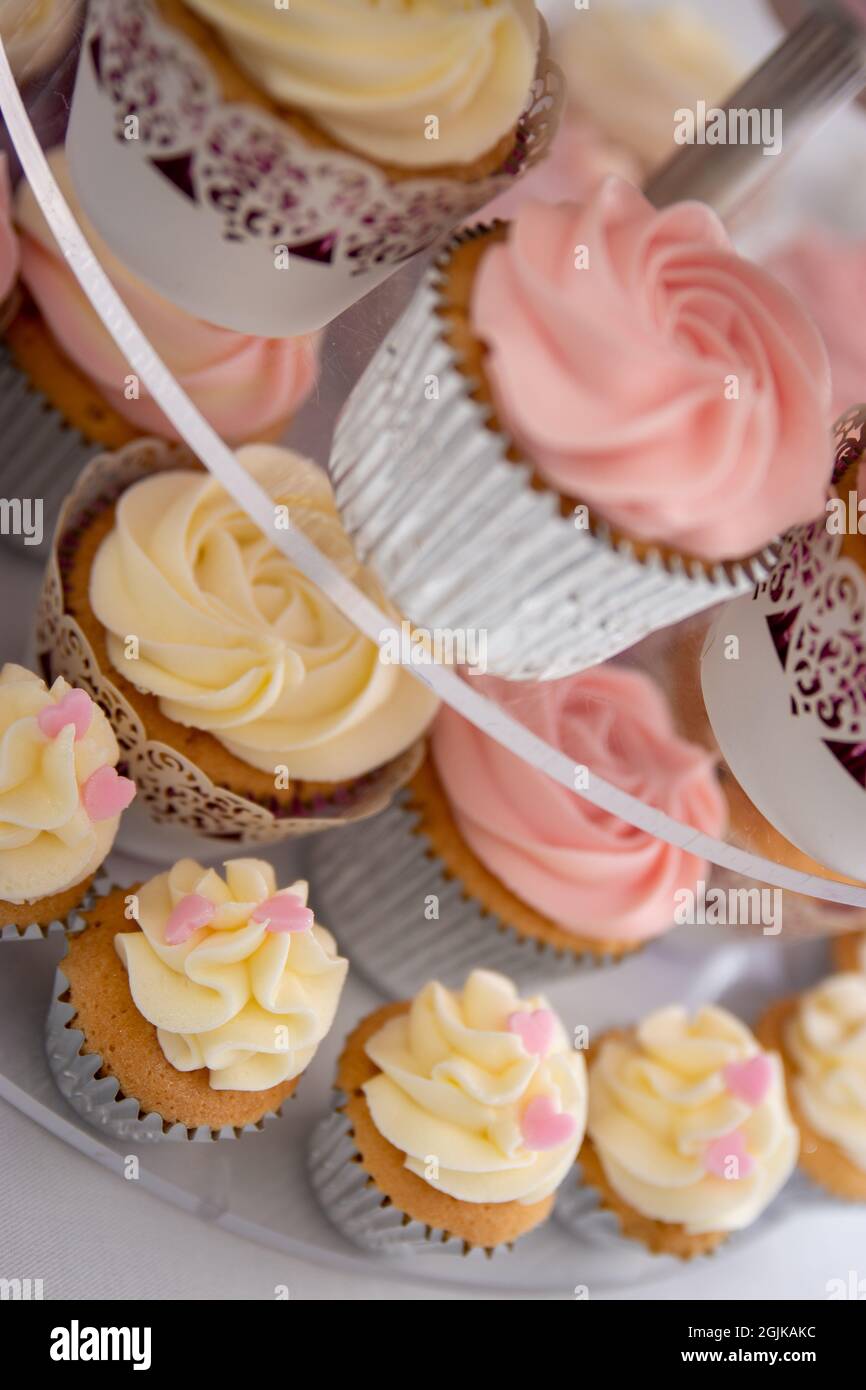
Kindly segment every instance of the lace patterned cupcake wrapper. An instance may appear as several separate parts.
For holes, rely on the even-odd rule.
[[[509,439],[487,426],[488,408],[472,399],[473,382],[458,367],[453,349],[443,338],[442,281],[450,254],[447,247],[425,276],[412,301],[356,385],[337,423],[329,467],[340,513],[362,560],[373,568],[393,602],[418,625],[429,630],[487,633],[487,670],[514,680],[558,678],[607,660],[653,632],[728,599],[751,592],[776,563],[774,545],[747,560],[709,566],[677,556],[665,561],[657,550],[641,560],[629,542],[594,523],[582,529],[560,513],[558,494],[530,486],[530,467],[508,459]],[[452,246],[486,233],[486,227],[459,232]],[[429,400],[424,385],[435,382]]]
[[[92,443],[67,423],[62,415],[16,364],[6,344],[0,341],[0,438],[3,442],[0,466],[0,494],[8,504],[4,543],[12,544],[30,558],[44,564],[50,552],[53,533],[67,492],[87,463],[101,452],[101,446]],[[40,543],[31,543],[24,533],[14,505],[20,503],[23,517],[25,503],[30,504],[30,518],[24,517],[32,531],[33,504],[41,504],[42,537]]]
[[[59,933],[74,934],[83,930],[86,925],[85,915],[95,904],[98,899],[105,896],[112,891],[113,885],[110,879],[104,876],[98,876],[92,883],[74,909],[63,919],[54,919],[46,924],[34,922],[20,925],[8,924],[0,928],[0,941],[42,939]]]
[[[70,119],[67,148],[80,200],[115,252],[140,275],[194,315],[249,333],[276,337],[320,328],[384,280],[406,260],[460,224],[513,183],[514,178],[544,156],[555,126],[563,88],[561,76],[541,46],[536,78],[510,154],[497,173],[470,181],[427,175],[391,181],[374,163],[348,151],[309,143],[299,128],[258,105],[223,101],[217,74],[198,47],[163,19],[148,0],[92,0]],[[142,239],[131,208],[148,208],[150,235]],[[275,247],[286,253],[286,271],[275,266]]]
[[[321,839],[311,845],[309,863],[312,895],[322,918],[351,959],[352,966],[380,992],[397,1000],[411,997],[431,978],[451,987],[459,986],[473,967],[502,971],[521,988],[573,977],[576,973],[616,963],[613,957],[592,952],[573,954],[529,937],[501,921],[467,893],[458,879],[448,874],[424,834],[417,831],[418,813],[409,806],[409,792],[404,792],[374,821],[360,823],[325,841]],[[426,920],[425,907],[435,901],[439,919]]]
[[[128,486],[155,471],[197,466],[186,449],[155,439],[141,439],[112,454],[101,454],[88,464],[64,502],[44,580],[36,631],[36,653],[53,679],[59,675],[88,692],[110,718],[126,769],[137,785],[139,802],[159,824],[185,827],[199,835],[227,842],[237,847],[272,844],[291,837],[329,829],[378,813],[413,775],[423,756],[420,742],[385,765],[355,780],[351,786],[337,788],[332,796],[303,804],[296,798],[289,806],[275,796],[271,805],[242,796],[215,783],[203,769],[174,748],[148,736],[141,718],[101,665],[77,620],[65,612],[62,577],[79,531]]]
[[[363,1168],[355,1145],[351,1124],[339,1107],[345,1103],[345,1095],[337,1091],[334,1111],[319,1123],[313,1132],[308,1152],[308,1171],[313,1188],[323,1210],[333,1225],[347,1240],[371,1253],[387,1255],[445,1254],[453,1256],[480,1255],[481,1249],[468,1247],[464,1241],[444,1230],[431,1227],[401,1211],[381,1192]],[[501,1247],[494,1247],[482,1252],[493,1257]]]
[[[170,1141],[183,1142],[190,1141],[201,1142],[235,1138],[246,1132],[260,1131],[267,1123],[280,1115],[280,1110],[267,1112],[258,1122],[240,1127],[225,1126],[217,1130],[207,1126],[187,1127],[178,1122],[170,1123],[155,1111],[143,1111],[137,1099],[123,1094],[115,1077],[98,1075],[104,1064],[100,1054],[81,1051],[86,1038],[82,1031],[70,1025],[76,1010],[63,998],[70,984],[60,964],[56,972],[52,999],[46,1020],[45,1041],[48,1064],[60,1092],[78,1115],[107,1138],[136,1142]]]

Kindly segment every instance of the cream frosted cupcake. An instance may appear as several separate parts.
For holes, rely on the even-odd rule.
[[[380,817],[312,850],[311,873],[328,920],[360,971],[391,996],[411,991],[431,971],[448,984],[455,983],[469,960],[506,971],[519,981],[556,975],[623,957],[673,926],[677,891],[694,887],[708,872],[704,861],[629,825],[549,778],[448,708],[442,708],[432,729],[428,758],[399,801]],[[606,665],[567,680],[526,687],[491,680],[478,683],[527,727],[575,761],[575,786],[588,786],[596,775],[708,835],[723,835],[727,810],[710,753],[678,737],[664,695],[646,675]]]
[[[348,1039],[337,1069],[337,1111],[313,1134],[309,1172],[325,1211],[344,1236],[367,1249],[397,1252],[451,1245],[454,1250],[482,1247],[489,1252],[534,1228],[550,1214],[554,1192],[571,1168],[583,1137],[587,1100],[584,1056],[572,1047],[558,1018],[540,996],[522,1000],[511,982],[499,974],[474,969],[460,990],[449,991],[436,982],[425,985],[410,1002],[388,1005],[363,1020]]]
[[[654,630],[752,588],[774,562],[776,534],[821,512],[832,472],[829,372],[825,348],[810,318],[770,275],[737,255],[718,217],[704,204],[682,203],[657,212],[632,185],[613,177],[584,206],[528,202],[510,225],[460,234],[442,254],[352,393],[338,424],[330,465],[340,512],[360,551],[409,618],[423,627],[487,630],[489,670],[512,679],[561,676],[608,658]]]
[[[811,1178],[835,1196],[854,1201],[866,1201],[866,974],[855,970],[830,976],[802,995],[779,1002],[768,1011],[757,1030],[766,1045],[779,1050],[784,1062],[791,1108],[800,1130],[800,1165]]]
[[[177,439],[174,428],[135,375],[83,291],[53,237],[28,183],[20,182],[13,209],[20,238],[21,284],[25,292],[0,344],[0,427],[6,440],[2,479],[6,492],[43,498],[47,547],[65,493],[85,462],[105,448],[115,449],[144,434]],[[137,278],[110,250],[81,210],[70,179],[63,148],[49,151],[48,162],[97,259],[148,339],[187,394],[221,436],[231,444],[277,439],[316,385],[319,344],[314,336],[271,338],[236,333],[190,315]]]
[[[61,676],[48,688],[34,673],[8,662],[0,669],[0,938],[30,937],[81,924],[80,911],[88,902],[95,875],[109,853],[118,830],[120,815],[135,795],[134,783],[116,771],[120,750],[107,717],[83,690],[72,688]]]
[[[682,4],[664,4],[637,10],[605,0],[580,10],[552,34],[551,47],[565,79],[566,105],[547,157],[526,178],[484,210],[484,217],[511,217],[528,196],[551,202],[582,201],[593,193],[605,175],[618,174],[637,184],[675,152],[675,112],[695,108],[697,102],[720,103],[734,89],[747,67],[731,50],[724,33]]]
[[[168,294],[168,283],[181,285],[182,301],[192,312],[247,331],[278,333],[319,328],[502,189],[543,150],[557,78],[544,60],[541,22],[533,0],[416,0],[395,6],[368,0],[303,0],[277,7],[244,0],[98,0],[89,11],[88,39],[71,116],[70,153],[84,204],[111,244],[142,276]],[[152,236],[140,239],[130,209],[147,206],[153,219]],[[111,178],[131,199],[128,207],[99,204]],[[275,276],[274,245],[283,246],[295,273]],[[131,118],[138,122],[136,140],[117,141]],[[148,85],[147,108],[139,102],[141,84]]]
[[[279,889],[272,866],[256,859],[234,859],[224,864],[224,875],[185,859],[132,891],[116,890],[87,915],[87,929],[71,938],[60,968],[47,1026],[49,1061],[60,1089],[77,1112],[112,1136],[131,1138],[211,1138],[259,1127],[291,1094],[333,1022],[348,967],[307,904],[307,885],[300,881]]]
[[[750,1226],[779,1193],[797,1164],[798,1134],[787,1107],[781,1060],[775,1053],[763,1052],[749,1029],[724,1008],[703,1005],[692,1015],[676,1004],[653,1012],[633,1030],[605,1034],[593,1047],[589,1065],[590,1101],[586,1141],[579,1160],[583,1183],[596,1192],[602,1207],[615,1214],[623,1234],[645,1244],[653,1253],[668,1253],[686,1259],[712,1251],[732,1233]]]
[[[62,517],[54,562],[46,583],[38,644],[53,672],[76,670],[115,713],[115,723],[146,803],[155,818],[217,837],[232,835],[253,844],[338,824],[379,810],[417,767],[420,737],[437,709],[434,696],[404,668],[380,662],[378,648],[349,622],[320,590],[276,549],[213,477],[176,455],[142,446],[91,464]],[[380,587],[358,564],[336,514],[327,478],[315,465],[286,450],[260,444],[242,449],[238,458],[274,501],[274,526],[298,526],[374,601],[388,607]]]

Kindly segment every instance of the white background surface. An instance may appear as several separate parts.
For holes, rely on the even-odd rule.
[[[136,1186],[106,1173],[0,1101],[0,1151],[3,1175],[0,1185],[0,1276],[43,1279],[46,1299],[273,1299],[276,1286],[287,1285],[294,1299],[406,1299],[453,1297],[439,1288],[408,1285],[376,1270],[363,1280],[311,1266],[237,1238],[165,1205]],[[759,1262],[749,1249],[728,1252],[653,1287],[653,1298],[824,1299],[828,1280],[848,1277],[854,1251],[866,1252],[866,1214],[852,1207],[851,1213],[808,1213],[795,1228],[774,1232],[761,1247]],[[866,144],[859,116],[845,113],[800,158],[796,179],[784,196],[786,206],[809,207],[820,215],[825,202],[839,209],[839,188],[852,190],[836,220],[866,232],[866,218],[857,170],[866,167]],[[772,43],[776,28],[753,0],[731,0],[724,6],[709,0],[692,0],[693,7],[704,11],[731,30],[741,50],[759,58]],[[22,566],[0,554],[0,592],[14,592],[17,611],[25,611],[38,586],[38,572],[21,582]],[[0,604],[0,635],[9,635],[8,606]],[[24,653],[5,644],[3,659],[23,659]],[[571,3],[548,4],[549,11],[569,12]],[[858,1275],[866,1276],[865,1252]],[[571,1289],[563,1288],[562,1299],[571,1299]]]

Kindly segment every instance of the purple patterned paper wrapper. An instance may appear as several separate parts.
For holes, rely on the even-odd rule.
[[[499,194],[545,153],[560,108],[561,78],[542,44],[536,78],[510,154],[498,172],[473,180],[447,179],[440,174],[391,180],[369,160],[345,150],[308,143],[300,128],[259,105],[224,102],[217,75],[194,42],[169,25],[149,0],[91,0],[66,149],[81,203],[110,246],[138,274],[192,314],[243,332],[274,337],[320,329],[403,264]],[[275,275],[275,246],[285,251],[289,268]],[[148,236],[140,236],[142,217],[148,218]],[[135,138],[128,138],[130,117],[135,123]]]

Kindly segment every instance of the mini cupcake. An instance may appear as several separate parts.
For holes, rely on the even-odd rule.
[[[112,847],[122,813],[135,795],[134,783],[115,771],[120,751],[109,721],[87,694],[58,677],[49,689],[37,676],[17,665],[6,662],[0,671],[0,939],[31,937],[81,925],[81,909],[89,904],[95,876]]]
[[[65,492],[86,460],[106,448],[115,449],[144,434],[177,440],[176,431],[131,369],[85,294],[53,238],[28,183],[20,183],[15,201],[15,217],[21,240],[21,283],[27,293],[4,335],[5,368],[0,389],[0,427],[11,444],[4,458],[4,488],[42,497],[46,509],[44,557]],[[309,336],[275,339],[239,334],[193,317],[137,279],[112,253],[83,214],[71,184],[63,148],[49,152],[49,165],[100,263],[148,339],[188,395],[222,437],[232,444],[279,437],[315,385],[317,374],[317,340]]]
[[[270,7],[253,0],[95,0],[89,11],[85,49],[70,124],[70,156],[85,207],[119,255],[163,292],[182,281],[183,302],[191,311],[246,331],[278,334],[319,328],[505,187],[543,151],[558,81],[544,57],[542,25],[533,0],[430,0],[422,6],[311,0]],[[131,207],[151,213],[151,235],[140,239]],[[274,245],[284,248],[293,272],[275,276]],[[130,199],[127,207],[106,198],[110,179]],[[122,139],[132,119],[137,138]]]
[[[525,203],[512,224],[461,233],[439,258],[351,395],[338,424],[330,465],[340,512],[360,551],[408,617],[423,627],[487,630],[490,671],[514,679],[561,676],[608,658],[651,632],[755,586],[773,564],[775,534],[822,511],[831,472],[829,373],[825,348],[811,320],[771,277],[736,254],[720,221],[708,207],[691,202],[656,211],[633,186],[611,177],[585,206]]]
[[[225,862],[225,876],[185,859],[132,891],[116,890],[88,913],[86,930],[68,939],[68,950],[59,970],[47,1027],[49,1063],[62,1093],[79,1113],[114,1138],[212,1138],[257,1128],[290,1097],[334,1020],[349,963],[337,955],[330,934],[315,922],[304,881],[278,889],[273,867],[261,860],[237,859]]]
[[[346,620],[325,595],[275,548],[214,478],[177,452],[146,441],[91,464],[64,510],[43,597],[38,647],[51,673],[72,673],[112,712],[115,727],[148,809],[155,819],[219,838],[261,843],[342,823],[378,811],[417,768],[421,736],[435,713],[436,699],[405,668],[380,662],[377,647]],[[375,602],[388,606],[376,583],[362,570],[340,525],[326,477],[315,465],[273,445],[243,448],[237,457],[274,500],[274,525],[300,527]]]
[[[732,1234],[752,1224],[781,1190],[797,1163],[798,1134],[787,1108],[782,1064],[776,1053],[762,1052],[749,1029],[725,1009],[704,1005],[691,1016],[681,1005],[658,1009],[632,1030],[605,1034],[592,1049],[589,1068],[590,1101],[586,1141],[578,1159],[584,1185],[594,1190],[602,1207],[615,1214],[623,1235],[641,1242],[653,1253],[668,1253],[685,1260],[714,1250]]]
[[[584,1056],[572,1047],[560,1022],[541,996],[522,1001],[507,977],[474,969],[460,991],[449,991],[436,982],[425,985],[411,1001],[385,1006],[363,1020],[349,1037],[337,1067],[337,1109],[314,1133],[309,1164],[313,1185],[327,1215],[347,1238],[369,1250],[393,1252],[438,1248],[467,1252],[478,1246],[490,1253],[536,1227],[551,1213],[554,1191],[568,1173],[583,1139],[587,1100]]]
[[[428,759],[398,802],[374,822],[312,849],[311,873],[326,916],[361,972],[392,996],[412,990],[430,972],[454,984],[469,959],[507,971],[520,981],[546,978],[622,958],[673,925],[676,891],[694,886],[708,871],[703,861],[624,822],[560,785],[448,708],[442,708],[432,729]],[[597,775],[703,832],[717,837],[725,832],[726,810],[710,753],[677,737],[665,698],[647,676],[609,665],[565,680],[522,689],[499,681],[484,682],[494,699],[513,694],[511,713],[575,761],[576,788]]]
[[[800,1131],[800,1165],[811,1178],[835,1196],[855,1201],[866,1201],[866,975],[859,970],[830,976],[805,994],[774,1004],[763,1019],[757,1032],[766,1045],[782,1054],[791,1109]]]

